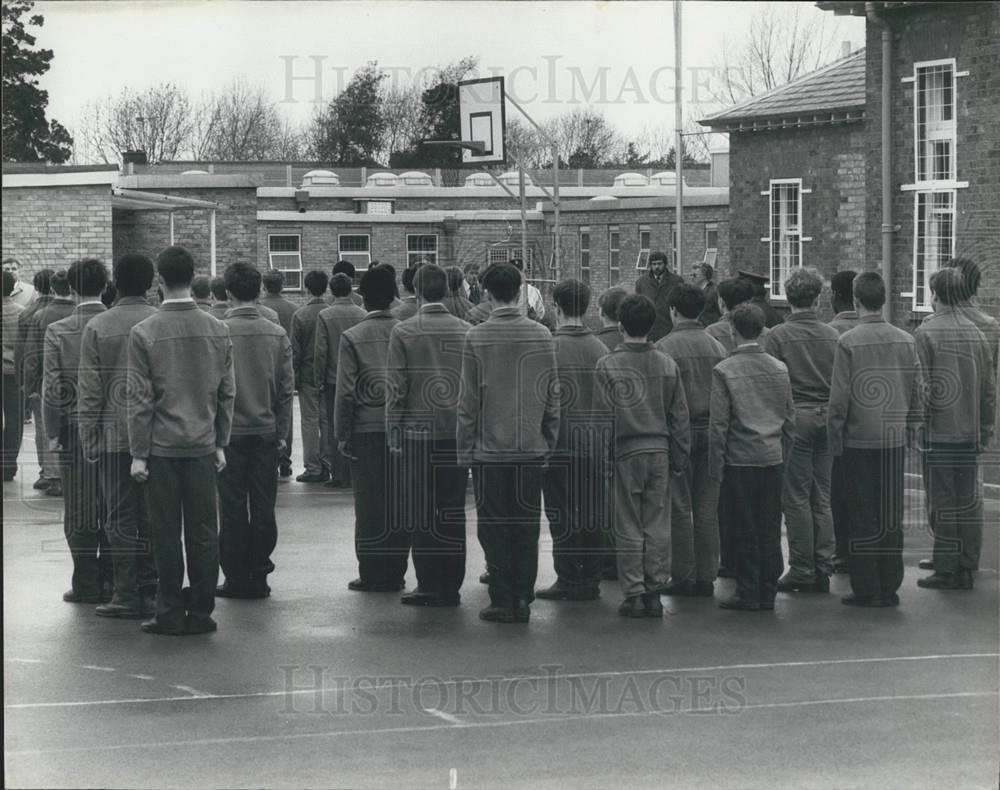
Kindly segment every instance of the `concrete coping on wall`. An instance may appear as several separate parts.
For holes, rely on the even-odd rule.
[[[587,200],[560,200],[560,211],[596,211],[646,209],[673,209],[675,205],[675,195],[665,196],[620,198],[612,203],[610,202]],[[683,204],[684,208],[704,206],[729,206],[729,190],[724,188],[686,189],[683,194]],[[553,210],[552,202],[545,202],[541,204],[541,211],[549,212]]]
[[[259,186],[261,179],[252,175],[242,174],[193,174],[189,175],[144,175],[122,176],[117,180],[117,186],[128,189],[224,189],[228,188],[241,189],[255,189]],[[290,192],[294,195],[294,188]]]
[[[457,200],[467,200],[471,198],[495,198],[506,194],[500,187],[495,186],[418,187],[311,187],[307,190],[311,198],[365,199],[373,200],[395,198],[453,198]],[[594,186],[588,187],[560,187],[560,199],[587,198],[604,195],[625,199],[640,198],[653,198],[673,200],[675,193],[674,185],[667,186],[621,187]],[[685,205],[691,200],[703,200],[712,205],[728,204],[729,189],[725,187],[686,187],[684,191]],[[256,194],[260,198],[281,198],[294,199],[297,189],[293,187],[259,187]],[[545,199],[547,194],[537,187],[526,187],[525,195],[533,199]]]

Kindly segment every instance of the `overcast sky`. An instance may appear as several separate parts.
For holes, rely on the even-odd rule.
[[[168,80],[184,87],[194,96],[224,85],[239,74],[266,86],[294,121],[309,118],[318,87],[325,100],[331,98],[357,68],[374,59],[403,84],[420,78],[419,68],[446,64],[471,53],[480,56],[480,76],[506,75],[508,92],[534,116],[543,119],[581,104],[597,105],[622,131],[638,132],[642,127],[672,122],[674,39],[672,2],[396,2],[389,0],[322,2],[256,2],[232,0],[138,1],[120,0],[116,2],[36,2],[36,10],[46,17],[37,45],[55,50],[54,62],[41,84],[50,92],[49,115],[73,130],[85,103],[129,86],[140,88]],[[710,110],[709,87],[724,47],[743,40],[755,2],[691,2],[683,2],[683,45],[688,99],[705,103],[690,107],[690,116],[699,117]],[[810,3],[795,3],[807,18],[821,18],[838,50],[840,41],[850,41],[855,48],[863,44],[864,22],[819,11]]]

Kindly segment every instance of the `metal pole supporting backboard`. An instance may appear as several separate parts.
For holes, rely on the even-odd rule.
[[[681,37],[681,0],[674,0],[675,68],[675,194],[676,216],[676,256],[675,269],[677,274],[682,274],[683,248],[683,114],[682,88],[683,84]]]

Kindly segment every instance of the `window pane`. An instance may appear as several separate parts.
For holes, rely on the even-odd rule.
[[[954,244],[954,204],[955,194],[952,190],[943,192],[917,193],[917,244],[914,264],[916,305],[926,307],[932,304],[929,283],[930,278],[951,257]]]
[[[916,181],[951,179],[955,177],[953,144],[955,131],[954,114],[954,71],[950,63],[919,68],[917,72],[915,100],[917,123],[915,131],[915,143],[917,155],[916,170]]]
[[[770,270],[771,294],[777,296],[783,294],[784,282],[792,270],[800,266],[801,212],[800,189],[798,183],[771,183],[771,265]]]
[[[298,252],[300,237],[297,235],[269,235],[269,251],[274,252]]]
[[[339,238],[340,253],[351,252],[369,252],[369,235],[341,235]]]

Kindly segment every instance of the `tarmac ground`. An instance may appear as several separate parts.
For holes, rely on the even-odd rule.
[[[907,493],[905,576],[899,608],[862,610],[840,605],[849,578],[837,575],[830,595],[779,595],[775,612],[745,613],[720,610],[712,599],[666,599],[663,620],[618,618],[618,584],[605,581],[597,603],[535,602],[529,625],[497,625],[477,620],[487,592],[476,580],[484,566],[470,498],[467,578],[457,610],[401,607],[398,594],[349,592],[346,583],[356,576],[351,493],[283,481],[278,500],[279,538],[269,600],[217,601],[218,633],[188,637],[146,636],[136,622],[98,619],[90,606],[63,603],[71,568],[61,528],[61,500],[42,496],[30,488],[38,473],[28,425],[20,474],[3,488],[5,786],[11,787],[355,787],[360,788],[433,787],[996,788],[1000,767],[998,557],[999,502],[988,499],[982,566],[972,592],[945,592],[917,589],[918,562],[932,546],[919,491]],[[538,585],[554,582],[550,543],[543,524]],[[730,594],[732,581],[719,580],[715,598]]]

